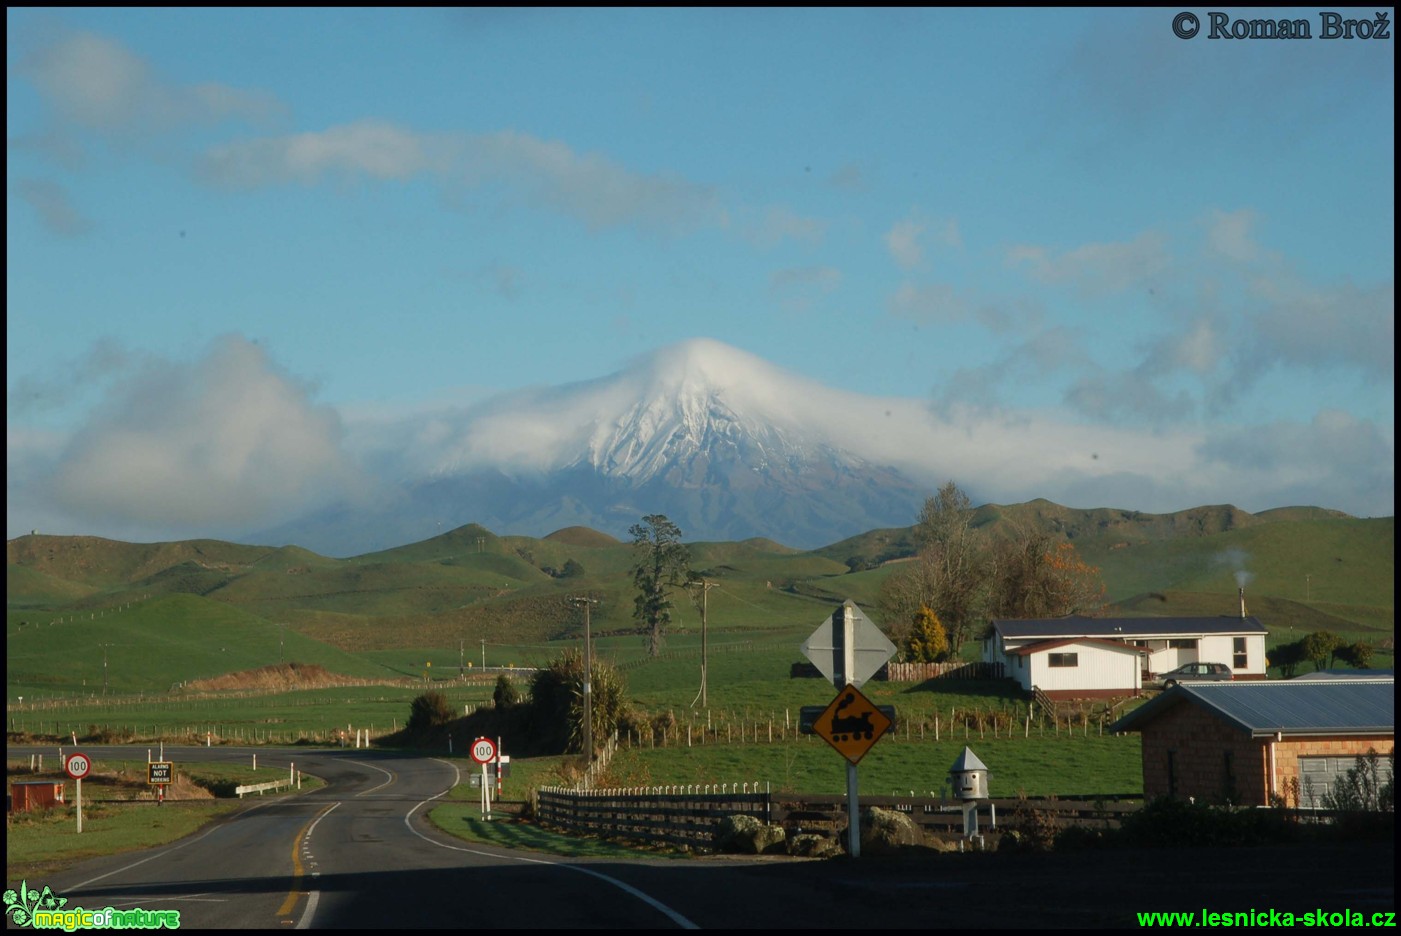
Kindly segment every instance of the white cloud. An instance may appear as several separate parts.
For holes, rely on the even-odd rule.
[[[281,114],[283,105],[266,93],[245,91],[214,83],[184,86],[165,81],[146,61],[115,40],[87,32],[69,35],[23,58],[16,72],[30,80],[61,122],[105,133],[147,132],[168,129],[181,123],[215,121],[230,118],[259,121]]]
[[[510,130],[484,134],[422,134],[388,122],[367,120],[317,131],[224,144],[207,151],[200,164],[201,175],[211,183],[238,188],[255,188],[294,182],[316,184],[331,176],[346,179],[408,180],[428,176],[459,200],[469,194],[505,191],[518,200],[566,214],[597,230],[631,224],[677,231],[704,225],[724,226],[727,219],[713,190],[674,176],[634,172],[598,154],[580,154],[565,144]],[[812,228],[794,215],[770,212],[760,226],[775,236],[811,236]]]
[[[1369,422],[1337,410],[1323,410],[1309,422],[1280,422],[1268,425],[1215,430],[1205,437],[1200,448],[1205,475],[1228,475],[1255,500],[1276,506],[1301,505],[1345,505],[1338,508],[1359,515],[1394,516],[1394,435]]]
[[[923,250],[918,241],[919,236],[924,232],[924,225],[909,219],[897,222],[884,237],[886,247],[901,269],[909,270],[919,267],[923,261]]]
[[[1354,367],[1373,379],[1394,380],[1395,321],[1394,314],[1394,282],[1390,281],[1364,289],[1348,282],[1329,288],[1312,288],[1287,276],[1257,279],[1254,292],[1266,301],[1264,307],[1247,317],[1254,339],[1247,355],[1258,365],[1261,361],[1309,367]]]
[[[1170,261],[1164,236],[1156,232],[1145,232],[1131,241],[1086,244],[1067,251],[1057,252],[1043,246],[1019,245],[1009,250],[1006,258],[1009,266],[1025,268],[1034,279],[1047,284],[1073,286],[1083,297],[1097,297],[1121,293],[1132,287],[1151,284],[1169,268]]]
[[[790,209],[780,206],[771,206],[760,211],[758,219],[747,221],[743,227],[745,235],[752,243],[765,248],[776,246],[786,240],[802,241],[813,244],[820,243],[825,235],[827,224],[819,219],[800,215]],[[754,213],[747,211],[741,214],[746,217]]]
[[[842,279],[841,271],[834,267],[826,266],[787,268],[773,272],[770,276],[770,293],[785,310],[792,314],[804,314],[811,311],[820,299],[839,289]]]
[[[945,283],[936,283],[919,286],[905,281],[889,299],[889,310],[894,315],[922,323],[951,323],[965,320],[971,316],[971,305],[966,299],[958,294],[952,285]]]
[[[266,138],[217,146],[206,152],[201,169],[204,177],[219,184],[237,188],[253,188],[295,181],[308,184],[318,183],[324,176],[337,174],[349,177],[363,175],[379,179],[408,179],[435,165],[428,152],[439,148],[434,141],[382,121],[363,121],[319,131],[274,138]]]
[[[121,529],[159,529],[207,536],[211,530],[248,530],[268,523],[288,511],[301,511],[356,492],[360,477],[340,449],[341,423],[333,410],[311,403],[308,388],[279,371],[260,348],[238,337],[219,340],[202,360],[188,365],[147,359],[142,367],[113,383],[106,402],[58,448],[49,438],[43,448],[31,444],[16,452],[14,431],[7,465],[20,476],[9,489],[10,511],[44,510],[50,518],[65,515]]]
[[[1218,255],[1235,263],[1251,263],[1261,258],[1263,252],[1252,236],[1252,229],[1257,218],[1256,213],[1248,209],[1233,212],[1214,210],[1208,217],[1206,223],[1208,249]]]
[[[912,217],[895,223],[884,237],[884,242],[891,256],[902,269],[908,271],[923,267],[925,259],[925,251],[920,239],[928,234],[941,246],[960,250],[963,245],[962,236],[957,220],[952,218],[939,222],[927,222],[917,217]]]
[[[64,187],[50,180],[36,179],[24,179],[16,184],[17,193],[35,212],[44,226],[53,233],[67,237],[76,237],[88,232],[93,225],[77,210]]]

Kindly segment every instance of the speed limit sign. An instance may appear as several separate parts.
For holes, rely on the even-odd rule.
[[[91,761],[87,755],[80,753],[71,753],[65,761],[65,771],[71,778],[79,780],[87,776],[91,769]]]
[[[490,739],[482,737],[475,740],[471,749],[471,756],[477,762],[484,765],[488,763],[494,759],[496,755],[496,748],[494,743]]]

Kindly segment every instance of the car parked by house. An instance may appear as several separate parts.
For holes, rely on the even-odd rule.
[[[1161,675],[1158,680],[1162,684],[1164,689],[1171,689],[1180,682],[1229,681],[1234,678],[1230,667],[1220,663],[1194,662],[1185,664]]]

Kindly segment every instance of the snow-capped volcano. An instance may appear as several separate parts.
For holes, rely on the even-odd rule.
[[[710,339],[693,339],[640,357],[616,373],[591,381],[511,392],[468,410],[423,421],[403,444],[405,494],[373,521],[349,506],[325,514],[341,539],[374,529],[374,541],[337,546],[338,554],[405,542],[471,521],[506,534],[543,535],[567,525],[586,525],[621,536],[644,515],[663,512],[680,526],[687,539],[742,539],[760,535],[794,546],[815,547],[876,527],[913,523],[926,491],[889,466],[882,456],[893,445],[881,436],[878,414],[891,412],[882,401],[841,392],[792,374],[746,352]],[[326,536],[299,523],[271,532],[315,549],[327,547]]]
[[[783,371],[750,354],[712,340],[696,339],[644,356],[620,372],[597,380],[511,394],[465,414],[463,424],[448,437],[432,473],[442,477],[485,465],[510,470],[548,471],[586,467],[607,476],[644,484],[702,456],[720,464],[738,460],[759,472],[808,458],[831,441],[815,410],[833,391]]]

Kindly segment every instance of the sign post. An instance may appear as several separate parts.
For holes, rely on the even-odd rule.
[[[82,780],[91,771],[91,762],[87,755],[77,752],[68,755],[65,761],[65,772],[76,781],[76,827],[77,833],[81,834],[83,828],[82,805]]]
[[[148,762],[148,784],[157,786],[158,796],[158,805],[163,805],[165,794],[165,789],[173,780],[173,762]]]
[[[497,750],[496,746],[489,738],[479,737],[473,743],[471,749],[471,757],[481,765],[482,773],[481,790],[482,788],[481,805],[484,820],[490,820],[491,791],[487,771],[487,765],[496,758]]]
[[[859,799],[856,764],[870,747],[890,726],[890,719],[858,691],[859,687],[878,671],[896,651],[895,646],[872,624],[852,601],[848,600],[801,645],[802,652],[838,688],[838,696],[814,725],[814,729],[847,758],[848,832],[848,850],[854,859],[860,856]]]

